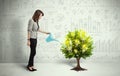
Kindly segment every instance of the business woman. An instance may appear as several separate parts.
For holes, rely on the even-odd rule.
[[[51,34],[49,32],[45,32],[39,29],[39,23],[38,25],[39,20],[43,17],[41,16],[44,16],[44,13],[40,10],[36,10],[33,15],[31,19],[29,20],[28,25],[28,32],[27,41],[27,45],[30,46],[30,54],[28,63],[27,68],[29,71],[34,71],[38,70],[34,68],[34,59],[36,52],[37,38],[37,33],[40,32],[46,34]]]

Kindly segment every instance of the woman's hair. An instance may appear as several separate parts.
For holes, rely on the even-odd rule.
[[[34,13],[33,17],[31,18],[35,21],[33,22],[37,22],[38,24],[38,20],[41,13],[43,17],[44,15],[44,13],[40,10],[36,10]]]

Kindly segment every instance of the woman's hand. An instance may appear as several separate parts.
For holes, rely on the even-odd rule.
[[[48,31],[46,34],[50,34]]]
[[[30,46],[30,40],[27,40],[27,45]]]

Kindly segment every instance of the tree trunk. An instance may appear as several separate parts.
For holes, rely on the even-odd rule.
[[[83,68],[80,66],[80,58],[76,58],[77,62],[77,66],[71,69],[72,70],[79,71],[81,71],[88,70]]]

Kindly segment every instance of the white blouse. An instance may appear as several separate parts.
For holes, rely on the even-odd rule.
[[[38,27],[37,23],[33,21],[35,20],[31,19],[30,19],[28,23],[28,32],[30,32],[30,38],[37,39],[37,35]]]

